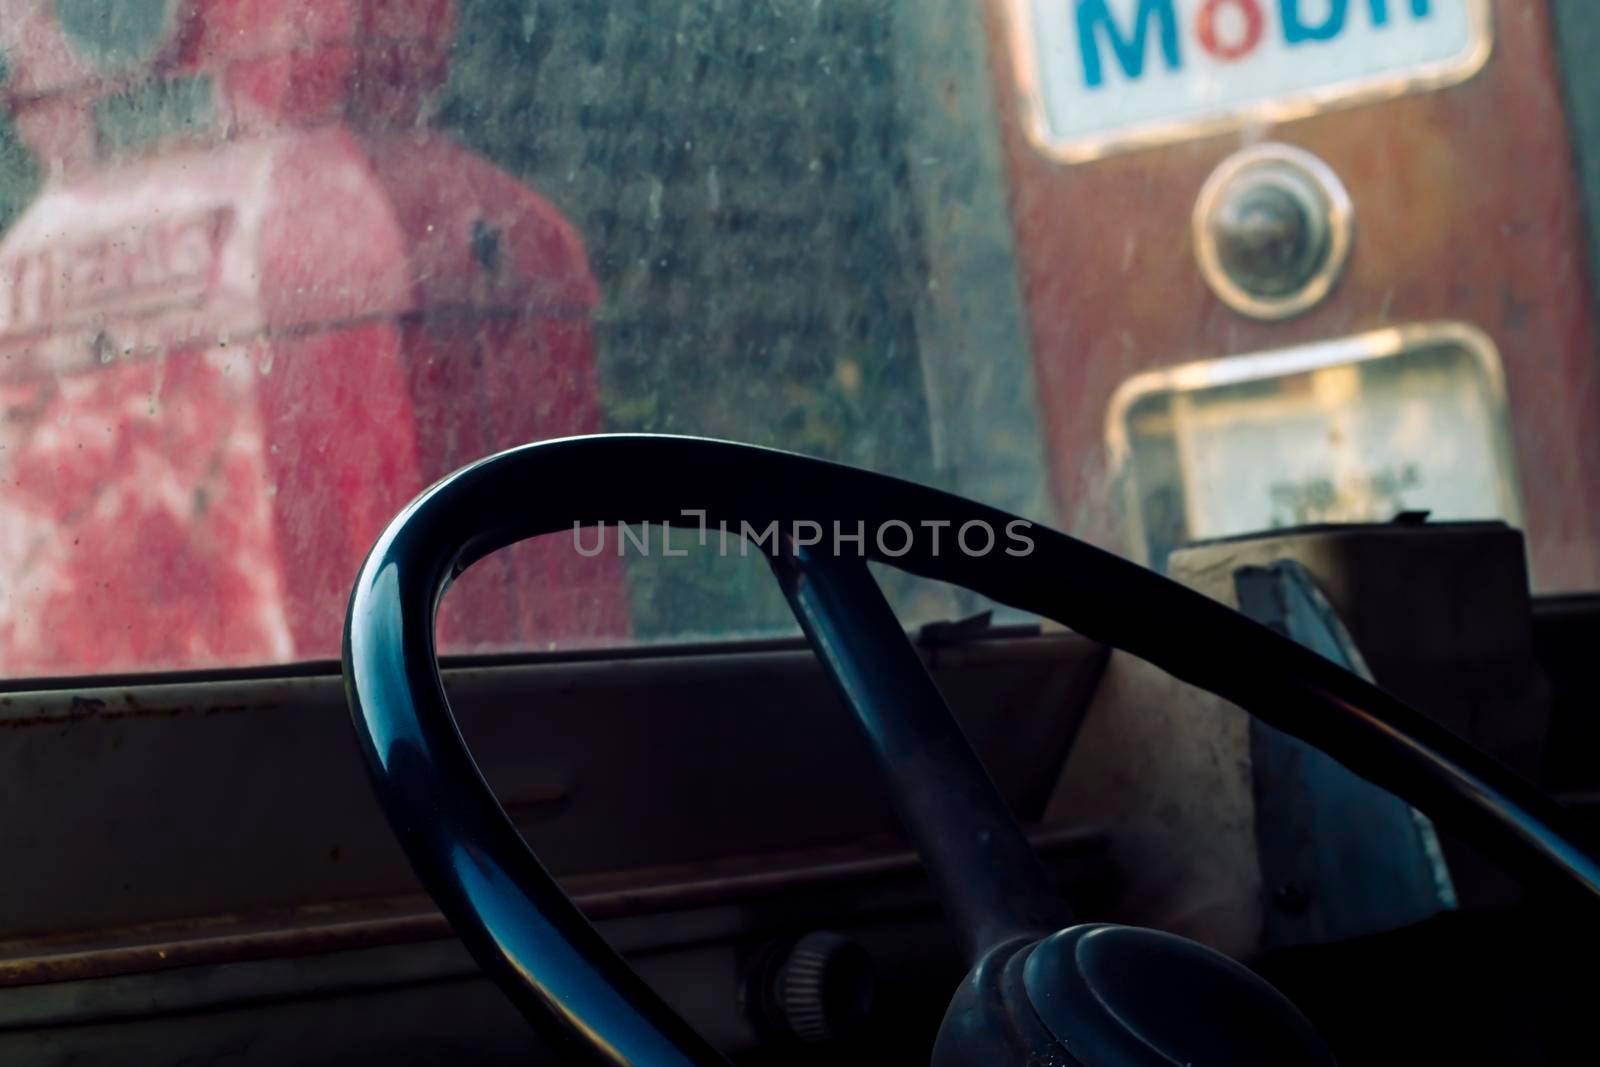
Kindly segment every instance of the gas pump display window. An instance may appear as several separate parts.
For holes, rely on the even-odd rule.
[[[1289,523],[1389,517],[1393,509],[1525,523],[1539,588],[1564,592],[1600,585],[1600,428],[1591,269],[1548,7],[1477,0],[926,0],[622,0],[577,4],[535,0],[0,0],[0,678],[254,666],[335,658],[352,575],[383,524],[424,486],[466,463],[522,442],[613,430],[695,434],[769,445],[868,467],[976,498],[1154,564],[1182,541]],[[495,654],[793,634],[793,617],[760,561],[695,530],[692,504],[681,525],[585,538],[548,536],[475,565],[443,601],[439,637],[446,653]],[[886,575],[887,592],[908,625],[969,617],[987,604],[962,592]]]
[[[1132,549],[1159,567],[1171,550],[1188,542],[1274,529],[1331,523],[1387,522],[1403,513],[1423,513],[1438,521],[1498,518],[1520,526],[1522,507],[1505,418],[1504,383],[1498,355],[1486,337],[1454,323],[1371,334],[1351,341],[1187,365],[1132,380],[1118,393],[1108,429],[1113,453],[1128,478],[1129,507],[1137,514],[1143,542]]]

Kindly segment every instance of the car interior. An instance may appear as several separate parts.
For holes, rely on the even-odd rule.
[[[0,1064],[1061,1065],[1590,1064],[1600,927],[1600,591],[1600,74],[1600,8],[1563,0],[0,0]]]

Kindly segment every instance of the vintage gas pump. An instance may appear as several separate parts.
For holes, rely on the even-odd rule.
[[[991,37],[1021,276],[1054,486],[1067,528],[1147,561],[1389,687],[1526,774],[1537,775],[1550,719],[1533,648],[1528,588],[1567,592],[1599,584],[1600,370],[1583,224],[1548,3],[1488,0],[994,0]],[[1101,691],[1122,696],[1115,714],[1091,711],[1067,772],[1060,810],[1103,820],[1135,870],[1158,872],[1128,887],[1144,922],[1169,923],[1241,954],[1393,930],[1445,909],[1481,906],[1505,890],[1477,861],[1368,786],[1315,770],[1303,746],[1197,701],[1170,677],[1118,657]],[[1334,854],[1341,833],[1358,844]]]
[[[383,522],[428,481],[484,453],[525,441],[601,428],[589,315],[598,298],[579,237],[552,206],[497,168],[425,128],[419,111],[444,75],[454,28],[453,0],[139,0],[0,0],[1,101],[48,176],[40,193],[0,242],[0,668],[8,676],[334,657],[349,579]],[[446,647],[485,648],[621,637],[629,625],[621,565],[552,542],[528,545],[471,571],[444,604],[440,636]]]
[[[1584,230],[1548,3],[1535,0],[994,0],[993,47],[1022,277],[1054,483],[1069,528],[1158,565],[1183,542],[1317,522],[1383,521],[1413,509],[1440,519],[1503,519],[1526,530],[1534,585],[1547,591],[1591,588],[1600,582],[1600,517],[1589,503],[1600,486],[1600,374]]]

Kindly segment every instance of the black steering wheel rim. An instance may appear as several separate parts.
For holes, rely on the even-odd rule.
[[[889,523],[974,522],[1002,531],[1018,517],[929,487],[804,456],[706,439],[647,435],[604,435],[543,442],[503,452],[462,469],[426,490],[390,523],[363,564],[350,601],[342,650],[346,690],[362,751],[380,801],[417,873],[478,961],[544,1031],[605,1062],[661,1065],[721,1063],[721,1057],[662,1002],[600,938],[534,857],[489,789],[456,726],[438,667],[433,616],[449,583],[473,562],[516,541],[585,525],[681,521],[687,509],[703,510],[710,527],[809,522],[875,529]],[[940,553],[915,540],[903,556],[887,556],[869,536],[860,546],[866,557],[1062,623],[1090,638],[1131,653],[1311,744],[1517,869],[1550,875],[1600,898],[1600,864],[1580,846],[1565,811],[1532,786],[1424,716],[1360,678],[1193,590],[1057,531],[1029,524],[1034,549],[1026,555]]]

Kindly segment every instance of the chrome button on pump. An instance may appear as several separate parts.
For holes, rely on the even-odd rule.
[[[1310,153],[1284,145],[1272,144],[1252,147],[1225,160],[1207,181],[1196,204],[1193,223],[1196,253],[1202,273],[1215,293],[1234,310],[1258,319],[1284,319],[1310,309],[1330,292],[1345,264],[1352,238],[1353,213],[1347,193],[1332,170]]]

